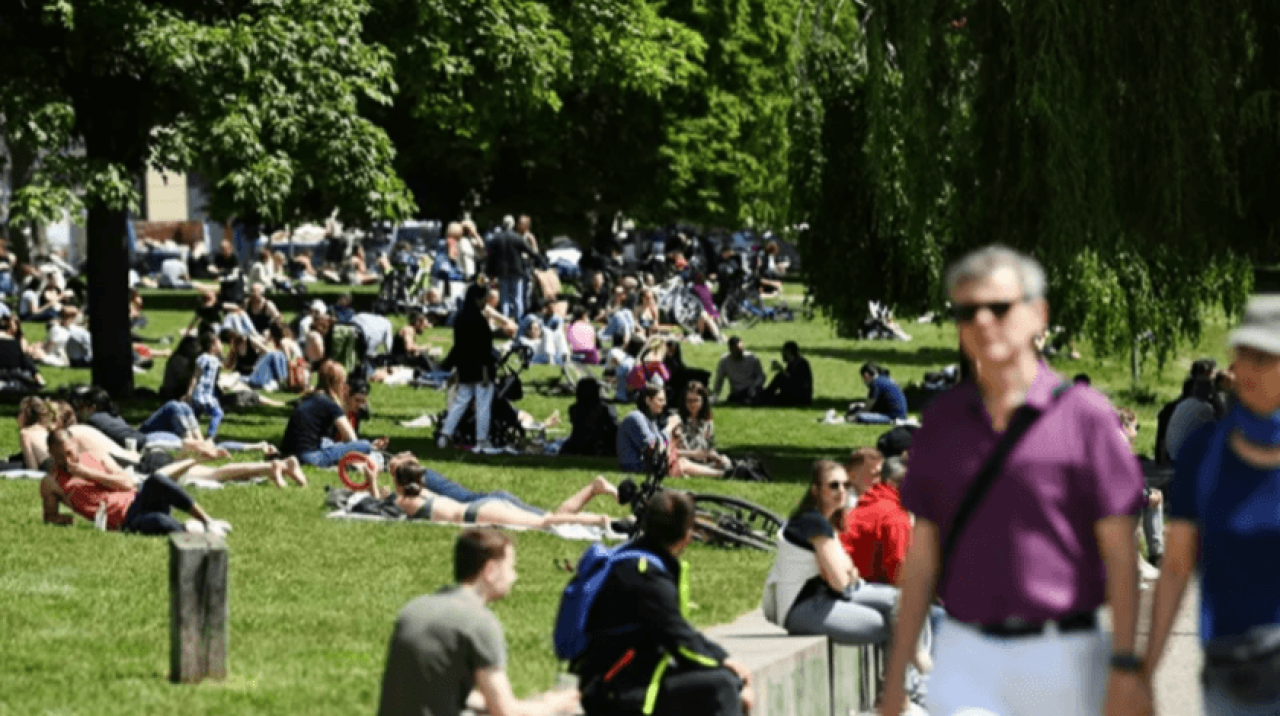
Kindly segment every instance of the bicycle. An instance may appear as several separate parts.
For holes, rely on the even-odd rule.
[[[688,492],[693,499],[695,507],[694,540],[708,544],[732,547],[741,547],[769,552],[776,551],[775,537],[784,522],[778,514],[745,499],[721,495]],[[666,453],[662,450],[651,450],[647,458],[648,468],[644,481],[638,484],[630,478],[624,479],[618,486],[619,502],[630,507],[635,518],[627,532],[633,536],[643,522],[644,514],[649,499],[660,490],[667,473]]]

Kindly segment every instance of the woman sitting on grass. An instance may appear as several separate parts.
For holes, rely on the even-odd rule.
[[[281,454],[297,457],[302,464],[318,467],[332,467],[349,452],[371,453],[376,449],[383,449],[387,443],[380,441],[371,442],[359,439],[344,409],[347,397],[347,373],[343,366],[333,361],[325,361],[320,368],[317,388],[298,401],[288,422],[281,445]],[[337,440],[330,440],[329,435],[337,435]]]
[[[683,401],[679,409],[680,421],[673,430],[671,445],[675,455],[673,476],[705,476],[720,477],[733,467],[732,461],[715,450],[714,428],[710,403],[706,386],[694,380],[688,384]]]
[[[365,467],[369,480],[367,490],[374,499],[394,503],[408,518],[460,524],[490,524],[543,529],[558,525],[585,525],[607,529],[612,519],[608,515],[580,512],[596,495],[607,494],[617,497],[617,489],[600,475],[564,502],[552,513],[528,505],[508,493],[476,494],[425,468],[410,453],[402,453],[391,460],[389,467],[394,479],[394,493],[383,490],[377,484],[376,469]]]
[[[568,409],[569,419],[572,427],[570,435],[560,447],[559,455],[605,456],[616,454],[618,424],[615,409],[603,401],[600,383],[593,377],[584,377],[577,382],[575,401]]]

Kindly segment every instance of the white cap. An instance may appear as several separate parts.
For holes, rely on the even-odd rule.
[[[319,299],[315,299],[311,304],[309,309],[313,312],[317,312],[323,314],[327,314],[327,307],[325,303]]]

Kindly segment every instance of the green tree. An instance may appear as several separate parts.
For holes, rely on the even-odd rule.
[[[1277,226],[1274,202],[1262,198],[1275,180],[1260,168],[1276,159],[1275,73],[1266,69],[1276,56],[1275,9],[1262,1],[1168,3],[1164,0],[1051,2],[976,0],[961,7],[933,0],[868,1],[864,29],[854,43],[866,43],[866,132],[849,139],[873,176],[862,197],[874,216],[870,228],[834,226],[820,209],[811,221],[843,235],[823,239],[838,245],[892,245],[879,249],[879,274],[852,284],[855,299],[823,303],[848,325],[862,317],[854,311],[868,299],[883,299],[912,312],[938,307],[940,273],[946,261],[975,246],[997,242],[1023,249],[1041,258],[1050,273],[1054,321],[1087,338],[1104,354],[1169,356],[1179,341],[1198,337],[1207,308],[1238,309],[1252,282],[1248,264]],[[830,288],[838,278],[831,270],[819,282]]]
[[[31,139],[42,164],[22,194],[15,196],[15,215],[31,219],[47,216],[51,206],[83,202],[88,214],[88,310],[94,350],[93,380],[118,395],[132,392],[131,350],[127,303],[126,213],[138,205],[137,179],[148,164],[172,172],[196,169],[211,179],[211,215],[281,223],[335,211],[348,218],[406,216],[414,206],[391,166],[394,152],[385,133],[360,114],[360,102],[388,103],[394,90],[388,52],[361,40],[361,22],[367,6],[358,0],[250,0],[153,2],[146,0],[30,0],[0,8],[0,95],[6,95],[5,119]]]
[[[478,206],[492,214],[535,210],[545,225],[580,231],[620,211],[643,220],[665,223],[677,218],[703,222],[778,221],[784,219],[791,45],[789,3],[771,0],[660,3],[649,0],[511,0],[447,3],[430,0],[377,0],[366,37],[393,50],[400,101],[376,115],[401,150],[398,167],[426,212],[444,218]]]

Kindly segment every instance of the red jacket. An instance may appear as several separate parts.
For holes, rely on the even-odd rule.
[[[899,490],[895,487],[878,482],[860,497],[854,509],[847,513],[845,529],[840,536],[843,547],[850,556],[861,577],[873,583],[896,584],[910,544],[912,529],[909,514],[902,506]]]

